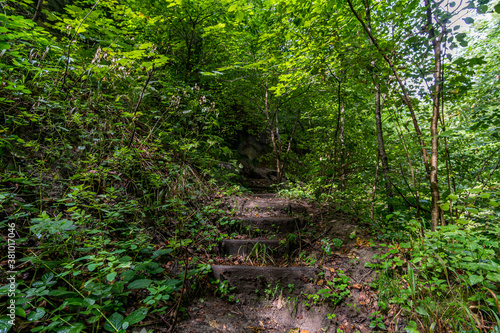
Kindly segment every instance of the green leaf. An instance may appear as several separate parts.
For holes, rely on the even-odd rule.
[[[478,210],[474,208],[466,208],[467,211],[472,214],[478,214]]]
[[[3,317],[1,318],[0,319],[0,333],[7,333],[10,329],[12,326],[9,322],[11,319],[8,317]]]
[[[409,321],[407,327],[405,328],[407,333],[419,333],[418,328],[417,330],[417,325],[415,321]]]
[[[448,202],[446,203],[445,203],[441,205],[440,206],[442,210],[447,211],[449,210],[450,206],[449,202]]]
[[[479,197],[484,198],[489,198],[491,194],[489,193],[483,193],[479,195]]]
[[[22,316],[20,317],[26,318],[26,314],[25,310],[22,307],[18,306],[20,307],[16,307],[15,314],[18,316]]]
[[[79,295],[78,294],[78,293],[70,291],[64,290],[51,290],[49,293],[50,296],[56,296],[58,297],[65,296],[65,298],[75,296]]]
[[[117,274],[117,272],[110,272],[112,273],[107,274],[106,279],[110,282],[114,280]]]
[[[494,10],[495,12],[500,14],[500,3],[498,3],[498,4],[494,6]]]
[[[90,264],[88,265],[88,269],[89,271],[93,271],[99,266],[103,265],[103,264],[101,261],[100,263],[96,263]]]
[[[140,279],[132,282],[128,285],[128,289],[136,289],[147,288],[152,282],[152,280],[148,279]]]
[[[493,200],[491,200],[489,201],[489,205],[490,205],[494,207],[498,207],[499,205],[499,203]]]
[[[28,321],[36,321],[40,319],[44,316],[46,312],[45,312],[44,308],[37,308],[36,310],[29,313],[28,318],[27,316]]]
[[[423,316],[429,316],[429,315],[423,306],[420,306],[416,308],[415,311],[419,314]]]
[[[496,282],[500,282],[500,274],[496,273],[491,273],[487,274],[486,278],[491,281]]]
[[[488,8],[488,6],[486,5],[481,5],[477,7],[477,13],[479,14],[483,14],[487,12]]]
[[[464,23],[471,24],[474,22],[474,19],[470,17],[469,17],[462,19],[466,22]]]
[[[484,279],[483,276],[479,275],[470,275],[469,278],[471,286],[475,285],[479,283],[483,282]]]
[[[141,321],[147,316],[148,310],[147,308],[141,308],[131,313],[130,315],[125,318],[125,322],[128,322],[129,325],[133,325],[140,322]]]
[[[170,248],[165,248],[167,249],[160,249],[153,252],[152,259],[154,259],[160,256],[165,255],[172,252],[174,250]]]
[[[74,323],[70,324],[73,326],[69,327],[66,327],[58,329],[57,329],[56,333],[79,333],[83,331],[86,327],[87,326],[82,323]]]
[[[120,314],[116,312],[111,315],[111,316],[107,318],[103,327],[109,332],[117,332],[122,328],[122,324],[124,320],[124,317]]]
[[[92,305],[95,304],[95,300],[90,298],[85,298],[82,303],[82,305],[87,307]]]
[[[237,22],[239,22],[243,21],[244,17],[244,12],[242,11],[238,11],[236,14],[236,18]]]

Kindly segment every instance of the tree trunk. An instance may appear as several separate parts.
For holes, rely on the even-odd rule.
[[[377,158],[375,174],[373,187],[372,190],[371,204],[370,215],[371,220],[374,221],[374,213],[375,197],[377,186],[378,177],[379,163],[379,159],[380,157],[377,151]]]
[[[268,79],[266,78],[265,90],[264,111],[270,132],[273,149],[274,154],[276,159],[277,177],[277,183],[281,182],[282,174],[282,165],[280,153],[280,148],[278,147],[279,141],[278,143],[279,138],[277,138],[277,133],[273,125],[273,121],[270,115],[270,101],[268,85]],[[276,129],[278,125],[276,122]]]
[[[345,182],[345,168],[342,167],[345,165],[345,148],[344,127],[345,123],[344,116],[345,111],[344,106],[344,102],[342,99],[341,103],[340,114],[340,165],[342,166],[341,173],[341,191],[344,192],[346,187]]]
[[[379,157],[382,162],[382,166],[385,183],[386,194],[387,198],[387,205],[389,212],[393,212],[392,200],[393,196],[392,187],[389,178],[390,169],[384,143],[382,123],[381,108],[381,103],[380,99],[381,95],[381,88],[380,83],[376,83],[377,76],[374,72],[375,68],[375,60],[371,63],[372,71],[372,77],[374,81],[375,89],[375,115],[377,136],[378,148],[378,154],[377,161]],[[371,14],[370,7],[368,1],[364,1],[366,15],[367,27],[371,34]],[[373,45],[373,41],[369,39],[370,45]],[[378,169],[378,161],[377,163],[377,171]]]
[[[407,90],[392,61],[377,43],[373,35],[369,29],[353,7],[352,0],[347,0],[352,13],[355,15],[356,19],[360,22],[373,44],[377,50],[382,56],[389,66],[397,81],[400,87],[403,94],[403,102],[407,105],[410,112],[415,131],[417,135],[418,142],[419,142],[423,158],[424,165],[428,175],[430,172],[429,159],[428,154],[425,148],[425,144],[421,130],[417,120],[416,115]]]
[[[43,4],[43,0],[38,0],[35,11],[34,15],[32,19],[33,22],[37,23],[38,20],[40,16],[42,9]]]
[[[389,180],[389,176],[390,170],[383,137],[383,132],[381,115],[380,90],[380,84],[375,84],[375,113],[377,136],[378,148],[378,152],[382,163],[382,167],[384,176],[386,193],[387,197],[387,205],[389,212],[393,212],[393,207],[391,202],[393,197],[392,187]]]
[[[438,150],[439,146],[438,135],[438,124],[440,108],[441,88],[441,46],[442,34],[438,37],[436,37],[434,28],[432,22],[432,12],[431,5],[429,0],[425,0],[427,19],[427,28],[430,40],[432,41],[434,53],[434,85],[432,95],[433,104],[432,111],[432,117],[430,129],[431,137],[431,147],[430,170],[429,176],[431,192],[431,227],[434,232],[442,216],[439,204],[440,197],[438,183]]]

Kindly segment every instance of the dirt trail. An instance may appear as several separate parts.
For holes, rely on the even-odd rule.
[[[227,204],[236,214],[231,227],[238,232],[237,240],[224,240],[220,247],[220,257],[212,267],[214,280],[224,281],[219,286],[219,295],[223,292],[223,299],[214,295],[214,291],[207,291],[205,295],[194,300],[187,308],[188,317],[177,326],[176,332],[279,332],[296,333],[337,332],[338,328],[345,332],[371,332],[369,315],[378,310],[376,296],[368,284],[374,279],[374,271],[364,266],[380,249],[371,246],[363,232],[352,218],[342,213],[325,214],[319,208],[307,203],[278,198],[272,194],[261,194],[246,197],[228,198]],[[330,245],[330,249],[326,248],[326,242]]]

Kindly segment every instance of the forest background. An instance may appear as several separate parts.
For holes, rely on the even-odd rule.
[[[464,1],[400,0],[292,1],[160,0],[154,1],[0,0],[0,216],[5,245],[15,241],[16,250],[2,252],[2,271],[15,271],[16,331],[47,332],[80,332],[88,328],[122,332],[142,321],[159,316],[182,298],[182,280],[189,279],[194,291],[211,266],[191,260],[188,274],[168,275],[160,262],[182,262],[189,251],[211,250],[223,236],[217,226],[226,221],[218,207],[222,197],[247,191],[238,146],[244,137],[260,138],[268,147],[257,163],[276,169],[276,188],[282,195],[308,199],[360,217],[390,249],[381,259],[378,286],[382,317],[396,305],[408,319],[407,331],[498,331],[500,326],[499,198],[500,4],[483,0]],[[7,306],[1,308],[0,333],[11,329]],[[2,301],[8,302],[10,283],[0,288]],[[374,315],[374,326],[384,326]]]

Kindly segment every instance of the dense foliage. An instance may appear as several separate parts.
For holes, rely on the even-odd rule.
[[[389,249],[373,267],[379,270],[381,314],[374,314],[373,327],[384,328],[380,316],[399,313],[407,319],[407,331],[475,331],[500,330],[500,252],[499,199],[500,4],[483,0],[460,3],[410,0],[374,1],[282,1],[170,0],[160,1],[17,0],[0,2],[0,225],[6,246],[0,261],[4,275],[15,279],[1,287],[0,333],[11,329],[8,304],[11,291],[15,289],[15,331],[52,332],[110,331],[120,333],[142,322],[175,326],[185,293],[195,293],[207,280],[210,265],[197,262],[199,253],[208,252],[225,236],[218,227],[230,221],[222,216],[219,198],[246,190],[238,147],[243,137],[259,137],[268,148],[257,163],[275,169],[280,193],[316,200],[354,214],[369,223]]]

